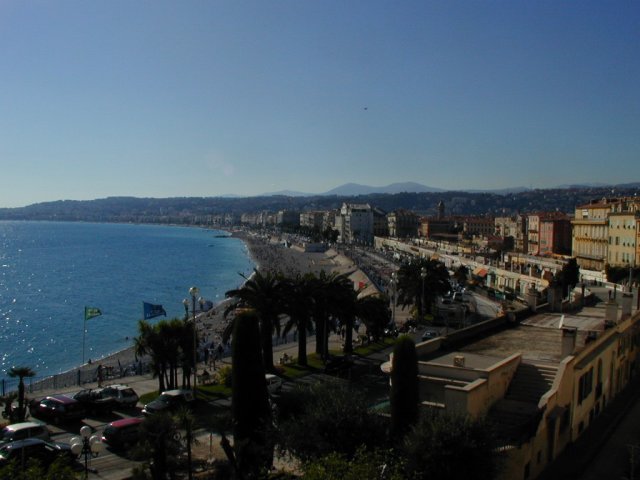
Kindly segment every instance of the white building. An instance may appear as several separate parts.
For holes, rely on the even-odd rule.
[[[340,235],[339,240],[344,243],[356,243],[373,244],[373,210],[369,204],[351,204],[343,203],[340,212],[340,222],[336,219],[336,228],[340,223],[339,228]]]

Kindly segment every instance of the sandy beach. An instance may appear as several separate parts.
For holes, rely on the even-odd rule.
[[[366,277],[354,264],[351,260],[331,249],[324,252],[304,252],[302,246],[294,245],[287,247],[275,237],[265,238],[240,229],[231,232],[233,237],[241,239],[246,245],[250,256],[260,271],[280,272],[288,276],[293,276],[297,274],[318,273],[322,270],[350,275],[356,285],[360,282],[367,281]],[[140,368],[145,359],[136,359],[133,344],[130,347],[98,359],[93,359],[91,363],[34,383],[31,388],[37,390],[65,387],[78,384],[78,371],[81,371],[82,383],[96,380],[98,365],[106,372],[105,380],[112,380],[116,378],[142,372]],[[197,322],[200,338],[205,341],[218,343],[227,322],[223,316],[224,309],[231,299],[225,299],[212,309],[197,316]]]

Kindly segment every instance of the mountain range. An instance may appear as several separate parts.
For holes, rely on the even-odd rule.
[[[545,189],[504,189],[491,192],[447,191],[408,191],[413,190],[429,190],[426,186],[414,183],[402,183],[379,187],[351,184],[343,185],[323,194],[311,195],[293,192],[281,192],[251,197],[186,197],[164,198],[111,197],[95,200],[62,200],[40,203],[18,208],[0,208],[0,220],[38,220],[161,223],[189,224],[209,221],[213,215],[238,215],[248,212],[276,212],[280,210],[315,211],[337,210],[344,202],[367,203],[386,212],[402,209],[411,210],[423,216],[435,215],[440,202],[446,204],[446,215],[482,215],[501,216],[538,211],[557,211],[573,214],[577,206],[583,205],[595,199],[617,196],[636,196],[640,194],[640,182],[622,185],[596,186],[573,185],[565,188]]]
[[[295,197],[322,196],[354,196],[376,194],[418,193],[426,193],[441,192],[445,190],[428,186],[414,182],[400,182],[391,184],[384,186],[373,186],[354,183],[348,183],[344,184],[322,193],[308,193],[296,191],[286,190],[275,192],[265,193],[259,196],[264,196],[281,195]]]
[[[354,183],[347,183],[332,189],[323,193],[308,193],[290,190],[284,190],[276,192],[264,193],[257,196],[278,196],[301,197],[324,196],[353,196],[379,194],[420,193],[427,193],[444,192],[448,190],[429,186],[414,182],[400,182],[391,184],[384,186],[373,186]],[[624,188],[636,188],[640,187],[640,182],[615,185],[610,185],[603,183],[570,184],[551,187],[555,189],[607,188],[605,187]],[[488,193],[502,195],[506,195],[534,190],[530,188],[520,186],[500,189],[468,189],[460,190],[469,193]]]

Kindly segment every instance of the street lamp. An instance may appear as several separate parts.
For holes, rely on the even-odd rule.
[[[96,458],[103,449],[103,445],[98,435],[91,435],[91,428],[85,425],[80,430],[80,436],[75,436],[71,438],[71,449],[74,455],[78,456],[82,454],[84,455],[84,463],[85,473],[84,478],[87,479],[89,471],[93,473],[97,473],[97,470],[88,468],[88,462],[89,456]]]
[[[421,320],[424,319],[424,293],[425,279],[427,275],[426,267],[422,266],[424,267],[421,267],[420,275],[422,283],[421,298],[420,310],[420,314]]]
[[[192,302],[193,336],[193,395],[195,400],[196,394],[197,368],[197,353],[196,330],[197,332],[196,323],[196,300],[199,295],[199,289],[194,286],[189,289],[189,294],[191,297]],[[184,299],[183,304],[185,307],[185,321],[188,320],[188,311],[189,303],[188,299]],[[202,306],[204,299],[200,298],[198,300]]]
[[[390,283],[392,290],[392,320],[394,328],[396,327],[396,304],[397,284],[398,280],[397,279],[397,272],[392,272],[391,277]]]

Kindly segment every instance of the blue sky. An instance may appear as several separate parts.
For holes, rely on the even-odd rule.
[[[20,206],[42,201],[128,195],[148,197],[250,195],[286,189],[320,193],[347,182],[378,185],[410,180],[445,189],[488,189],[521,186],[545,188],[567,183],[640,181],[640,1],[488,1],[299,1],[148,1],[0,0],[0,207]]]

